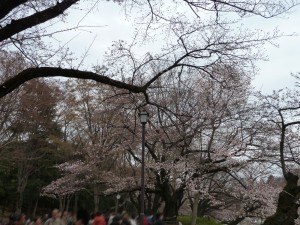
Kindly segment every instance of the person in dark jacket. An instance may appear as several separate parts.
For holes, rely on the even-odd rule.
[[[110,225],[121,225],[122,221],[122,217],[121,217],[117,215],[115,216],[114,216]]]
[[[154,225],[164,225],[163,218],[164,218],[163,213],[158,212],[155,217],[155,220]]]
[[[76,215],[76,220],[75,225],[88,225],[89,220],[90,216],[88,212],[85,210],[78,210],[77,214]]]

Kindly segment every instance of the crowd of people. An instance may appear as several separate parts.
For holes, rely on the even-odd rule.
[[[25,214],[12,214],[9,219],[8,223],[4,223],[0,220],[0,225],[139,225],[139,221],[137,216],[133,215],[129,215],[128,213],[124,212],[120,214],[115,213],[105,214],[98,212],[95,214],[90,214],[84,210],[78,210],[76,215],[66,211],[62,213],[57,209],[53,209],[50,219],[47,214],[42,217],[42,216],[35,217],[34,219],[26,218]],[[144,217],[144,225],[163,225],[163,213],[157,213],[156,215],[150,214]]]

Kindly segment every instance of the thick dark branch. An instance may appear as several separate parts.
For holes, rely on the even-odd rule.
[[[29,0],[3,0],[1,1],[0,2],[0,19],[4,18],[8,13],[12,11],[12,10],[20,5],[21,5],[28,1]]]
[[[20,32],[37,25],[43,23],[60,15],[66,10],[73,5],[79,1],[80,0],[65,0],[60,3],[58,3],[54,6],[46,9],[40,12],[34,13],[33,15],[20,19],[16,20],[12,20],[11,23],[0,29],[0,41],[6,40],[7,39]]]
[[[39,68],[30,68],[25,70],[21,72],[15,76],[9,79],[0,85],[0,99],[6,95],[16,89],[21,85],[26,82],[32,79],[42,77],[66,77],[71,78],[88,79],[96,81],[100,83],[110,85],[110,86],[128,90],[129,91],[135,93],[140,93],[145,92],[145,88],[143,87],[132,85],[126,83],[111,79],[108,77],[91,72],[86,71],[82,71],[71,69],[65,69],[53,67],[43,67]]]
[[[289,126],[300,124],[300,121],[296,121],[292,122],[284,124],[284,126],[285,128]]]
[[[292,110],[296,110],[300,109],[300,106],[295,106],[297,107],[292,107],[280,108],[279,111],[283,111]]]

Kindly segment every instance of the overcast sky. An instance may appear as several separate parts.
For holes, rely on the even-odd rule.
[[[258,74],[253,83],[256,89],[264,92],[269,93],[273,90],[277,90],[286,87],[293,87],[294,80],[289,74],[300,72],[300,7],[298,6],[292,10],[292,12],[280,18],[265,19],[254,17],[256,18],[247,19],[243,21],[247,26],[254,27],[264,30],[273,30],[276,26],[281,31],[287,34],[295,34],[294,36],[282,37],[275,42],[280,46],[278,48],[272,45],[266,45],[264,50],[270,60],[266,61],[261,61],[256,64],[259,69]],[[130,42],[133,35],[133,29],[124,16],[124,11],[116,3],[103,1],[97,11],[89,14],[82,19],[82,13],[71,12],[69,20],[75,25],[79,20],[81,25],[87,25],[100,26],[93,28],[86,28],[78,32],[70,32],[62,37],[63,41],[69,41],[69,47],[74,51],[84,53],[92,43],[91,49],[89,49],[88,55],[85,60],[86,64],[89,62],[94,63],[101,60],[104,53],[114,40],[124,39]],[[69,26],[72,26],[70,22]]]
[[[279,30],[287,34],[295,33],[295,36],[282,37],[275,42],[280,46],[278,48],[270,45],[266,47],[266,53],[269,59],[268,61],[263,61],[256,63],[260,70],[259,73],[253,83],[257,89],[270,93],[273,89],[274,90],[280,89],[286,87],[293,87],[295,79],[290,76],[291,73],[300,73],[300,8],[299,6],[293,10],[293,12],[288,15],[284,18],[278,18],[270,20],[262,20],[262,28],[265,28],[278,25]]]

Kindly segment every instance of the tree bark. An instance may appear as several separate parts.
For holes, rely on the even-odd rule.
[[[196,225],[197,216],[199,199],[200,197],[200,193],[198,192],[196,193],[195,193],[194,197],[194,201],[192,207],[192,220],[191,225]]]
[[[177,222],[178,211],[180,207],[180,203],[183,197],[183,189],[180,188],[176,190],[172,191],[170,187],[167,187],[162,193],[163,200],[165,201],[164,215],[165,217],[165,224],[171,225],[175,224],[179,224]]]

